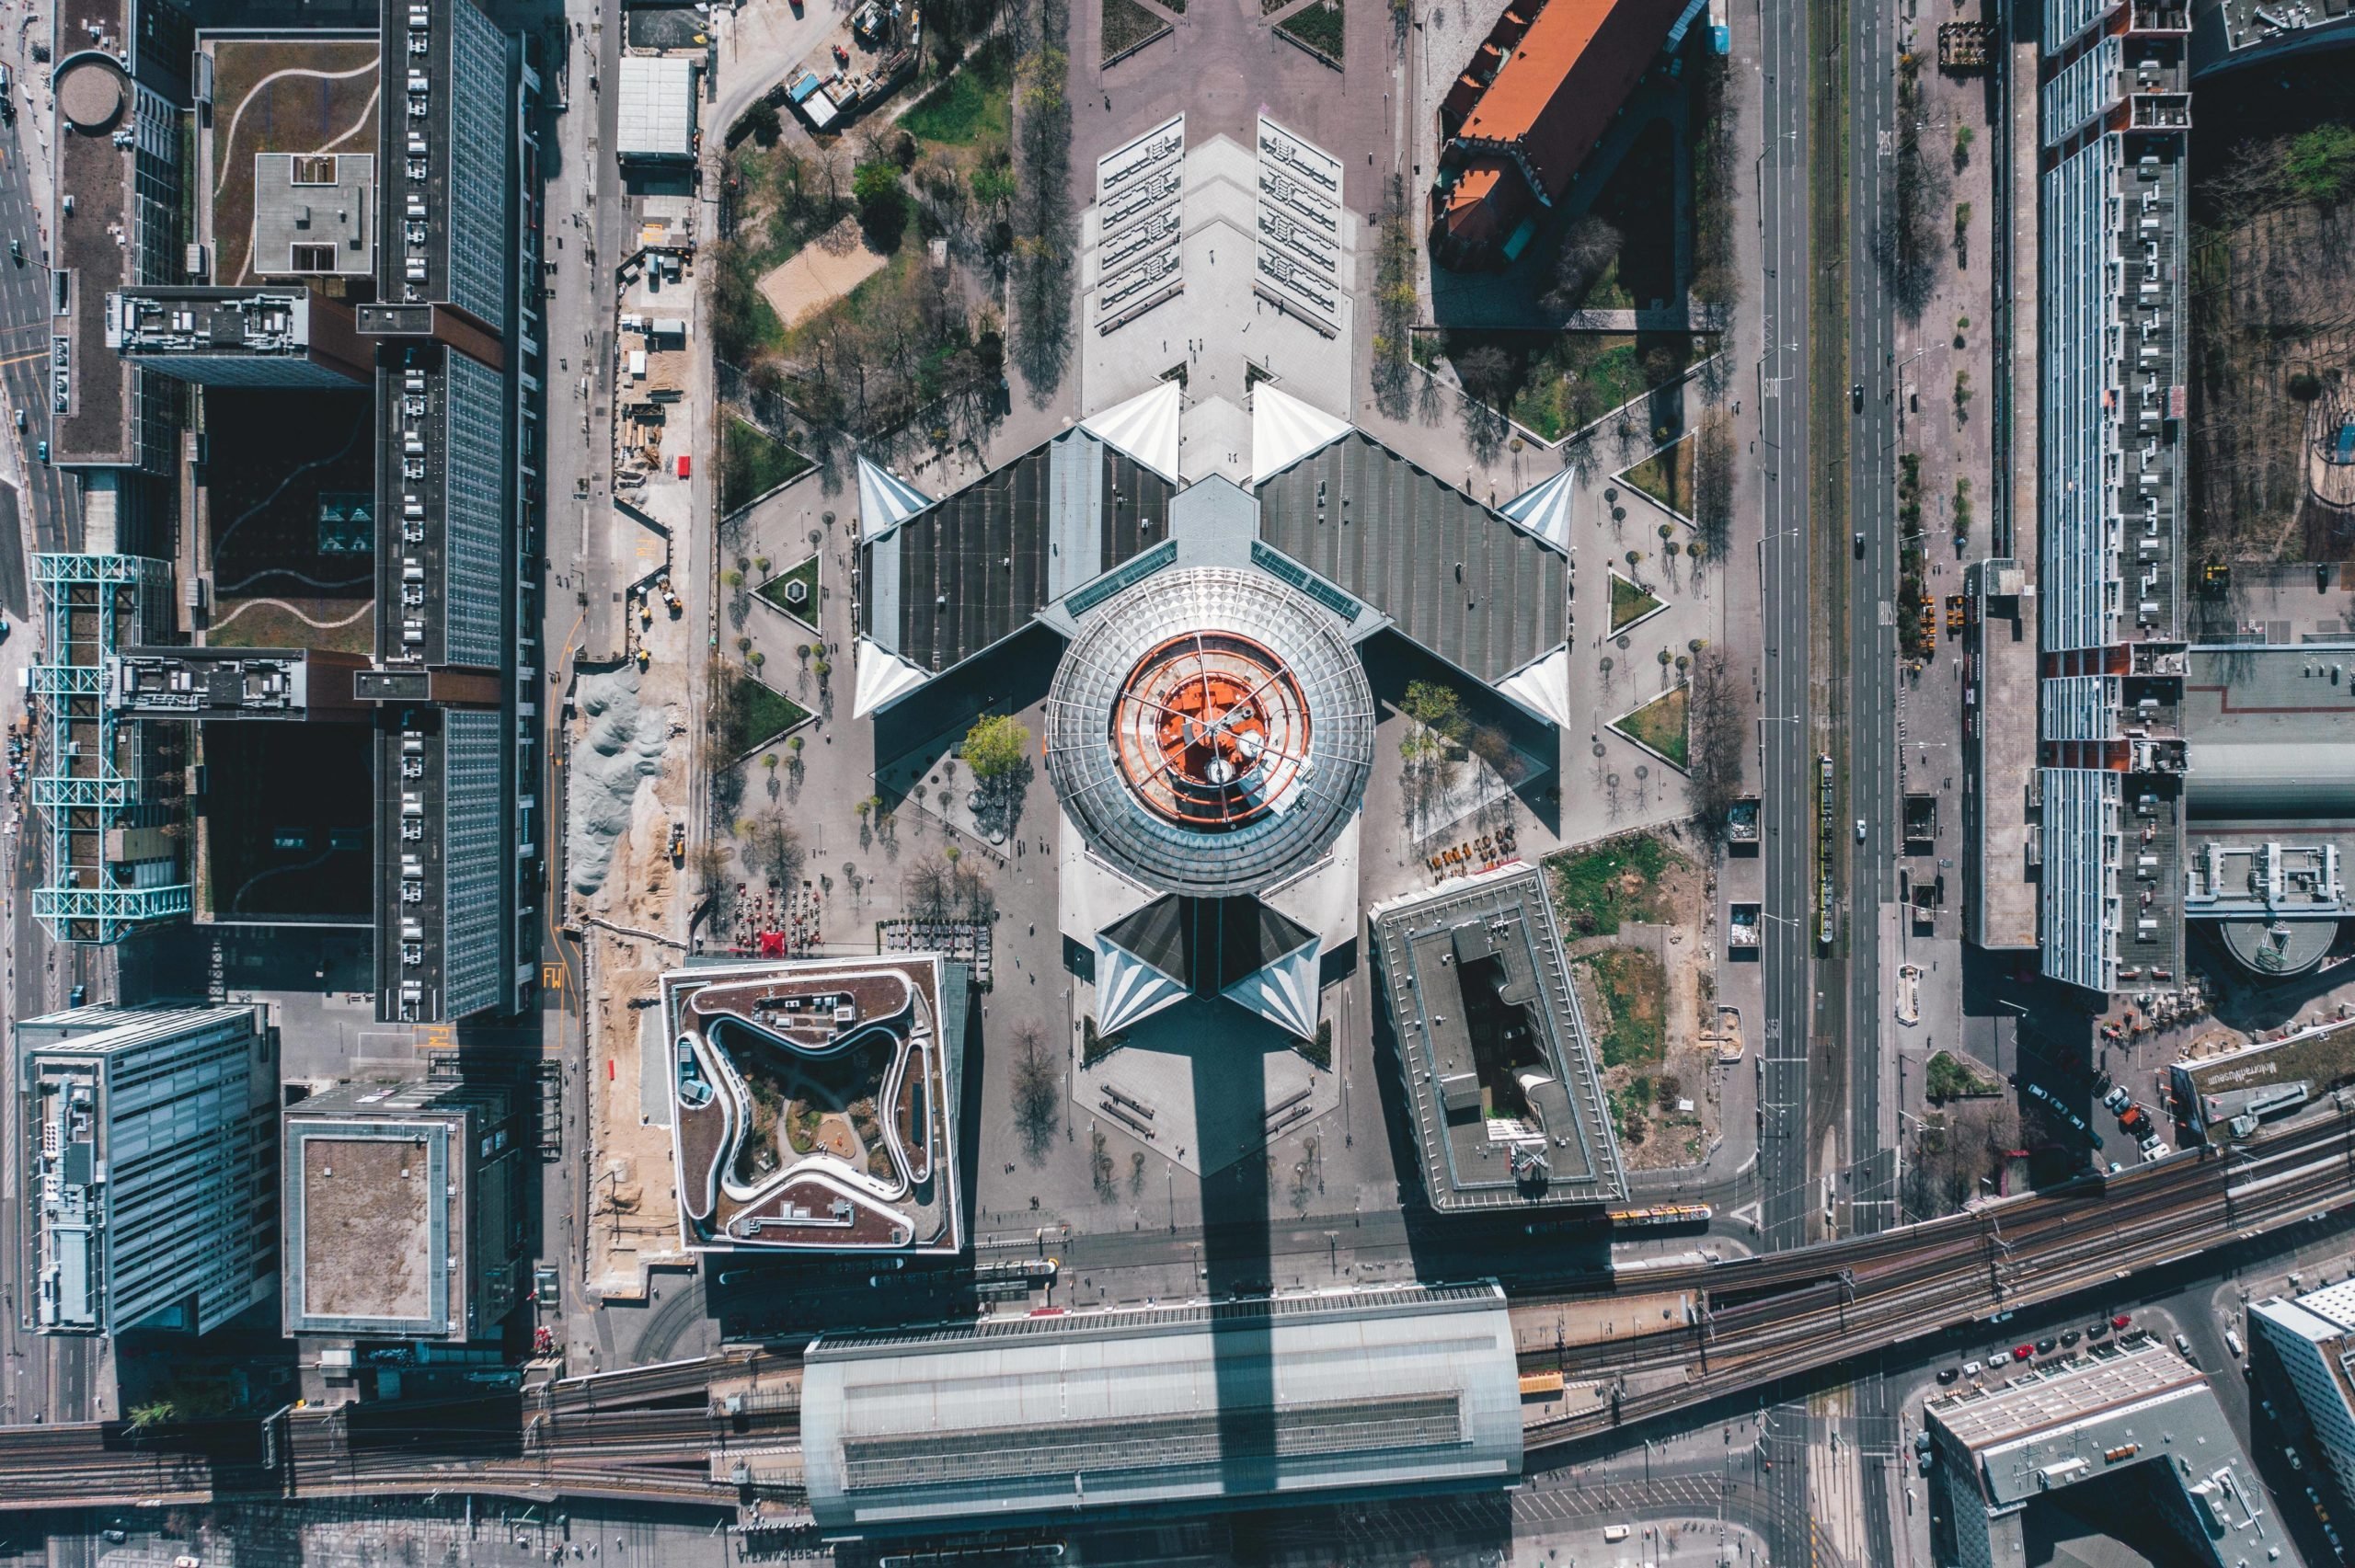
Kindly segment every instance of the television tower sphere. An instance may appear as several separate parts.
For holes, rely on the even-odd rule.
[[[1092,848],[1119,869],[1162,891],[1202,897],[1258,892],[1312,863],[1327,849],[1358,807],[1372,763],[1376,712],[1360,660],[1327,612],[1269,575],[1240,568],[1164,569],[1100,607],[1068,648],[1051,686],[1046,716],[1046,768],[1063,804]]]

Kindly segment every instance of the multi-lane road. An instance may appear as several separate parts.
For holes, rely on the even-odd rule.
[[[0,606],[13,628],[0,657],[11,724],[25,711],[15,694],[15,672],[30,661],[38,635],[29,570],[31,555],[81,548],[79,496],[73,479],[38,459],[48,424],[49,278],[39,182],[26,160],[40,152],[26,114],[0,121],[0,249],[13,244],[17,254],[0,255]],[[11,984],[0,989],[0,1028],[66,1004],[75,986],[101,981],[107,965],[80,948],[54,945],[33,919],[31,891],[41,880],[43,841],[27,798],[6,807],[18,827],[4,855],[12,876],[6,905]],[[0,1306],[0,1420],[80,1419],[91,1413],[97,1391],[92,1342],[32,1335],[22,1331],[24,1305],[10,1289]],[[12,1117],[0,1131],[0,1257],[18,1257],[22,1207],[15,1186],[23,1167],[14,1145],[20,1125]],[[0,48],[25,82],[15,33]]]

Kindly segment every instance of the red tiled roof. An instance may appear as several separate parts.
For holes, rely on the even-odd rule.
[[[1557,199],[1656,55],[1681,7],[1681,0],[1549,0],[1461,128],[1459,137],[1518,145],[1544,184],[1547,200]]]
[[[1442,220],[1449,241],[1461,247],[1501,243],[1507,228],[1499,208],[1498,190],[1504,166],[1491,158],[1476,158],[1448,191]],[[1528,205],[1516,175],[1507,196],[1517,207]]]

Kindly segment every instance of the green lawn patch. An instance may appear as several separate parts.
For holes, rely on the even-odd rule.
[[[746,670],[729,669],[728,676],[715,682],[711,699],[727,755],[741,757],[810,718],[810,711],[766,685]]]
[[[1168,29],[1170,26],[1165,19],[1134,0],[1102,0],[1101,60],[1109,62]]]
[[[1694,459],[1696,445],[1688,433],[1626,470],[1620,478],[1679,516],[1691,516],[1694,510]]]
[[[1694,338],[1684,334],[1623,334],[1447,330],[1435,335],[1437,355],[1452,362],[1467,393],[1548,441],[1597,422],[1615,408],[1674,379],[1694,361]],[[1424,344],[1417,341],[1418,360],[1423,363]]]
[[[1631,948],[1612,948],[1581,961],[1604,1017],[1591,1019],[1603,1068],[1645,1066],[1663,1059],[1665,1040],[1664,1013],[1665,974],[1658,958],[1651,953]],[[1650,1085],[1647,1082],[1632,1108],[1638,1114],[1648,1110]]]
[[[1613,570],[1608,573],[1611,594],[1611,631],[1614,635],[1622,629],[1660,608],[1664,601],[1646,589]]]
[[[978,46],[949,77],[938,84],[900,119],[900,127],[921,141],[967,147],[988,137],[1005,138],[1011,130],[1012,52],[1003,36],[994,36]]]
[[[1991,1095],[1999,1093],[1999,1088],[1972,1067],[1944,1050],[1934,1053],[1927,1065],[1927,1094],[1932,1101]]]
[[[1672,914],[1661,881],[1667,873],[1689,864],[1683,856],[1659,838],[1648,834],[1616,841],[1587,850],[1565,852],[1545,859],[1557,911],[1566,928],[1577,936],[1615,933],[1622,921],[1666,921]]]
[[[720,488],[722,515],[729,515],[813,466],[802,453],[740,417],[729,416],[724,427]]]
[[[796,567],[769,579],[755,590],[761,598],[815,630],[818,601],[819,561],[813,555]],[[788,591],[789,585],[799,584],[802,594],[798,604]]]
[[[1278,28],[1328,59],[1338,63],[1343,57],[1343,11],[1339,0],[1315,0],[1311,4],[1278,23]]]
[[[1682,770],[1688,765],[1688,687],[1680,684],[1612,724],[1612,727],[1656,751]]]

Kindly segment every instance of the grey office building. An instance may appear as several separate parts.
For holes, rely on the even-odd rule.
[[[21,1148],[25,1152],[21,1316],[38,1333],[110,1334],[137,1326],[208,1333],[270,1297],[276,1276],[275,1041],[257,1007],[85,1008],[24,1021],[16,1027]]]
[[[359,331],[377,343],[379,535],[376,662],[359,690],[379,707],[376,877],[378,1013],[386,1021],[426,1022],[521,1008],[537,977],[531,935],[540,878],[537,820],[536,597],[523,566],[540,501],[542,337],[537,307],[539,170],[530,119],[539,82],[521,42],[501,33],[469,0],[385,8],[380,43],[389,100],[397,81],[401,97],[380,117],[383,233],[377,249],[377,303],[359,309]]]
[[[2184,392],[2181,367],[2186,162],[2190,121],[2187,8],[2153,0],[2044,0],[2042,34],[2039,349],[2042,372],[2039,610],[2044,682],[2040,702],[2041,758],[2032,806],[2039,817],[2040,963],[2044,974],[2097,992],[2173,984],[2181,973],[2182,745],[2172,726],[2184,696],[2181,594]]]
[[[448,1078],[405,1082],[344,1084],[288,1107],[282,1118],[283,1225],[282,1322],[288,1335],[459,1342],[491,1336],[519,1299],[523,1263],[523,1156],[508,1087]]]

